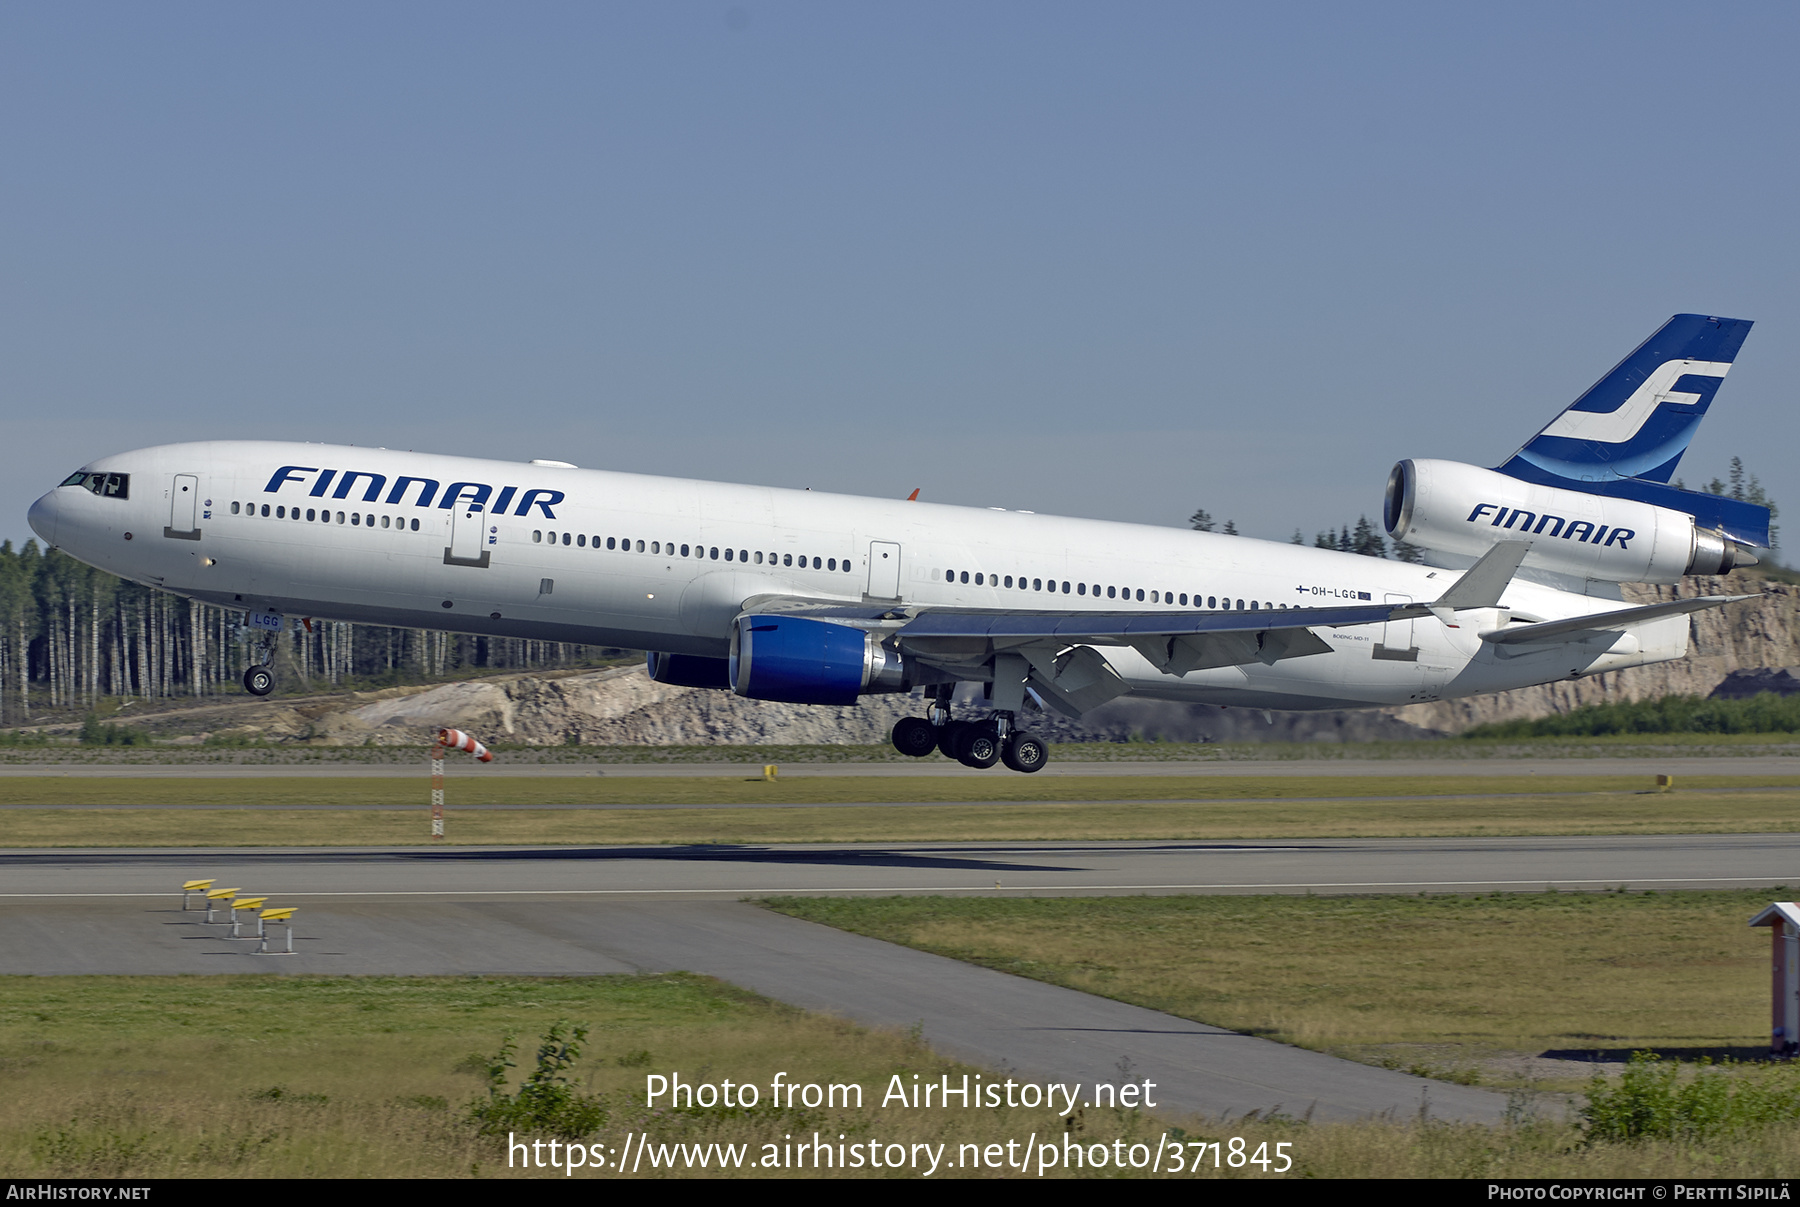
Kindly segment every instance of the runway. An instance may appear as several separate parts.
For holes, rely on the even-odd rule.
[[[1414,892],[1775,885],[1800,880],[1800,835],[1748,835],[1201,843],[873,844],[838,846],[0,852],[0,968],[12,973],[217,973],[582,975],[679,969],[710,974],[804,1008],[834,1012],[871,1026],[922,1026],[925,1038],[946,1054],[1035,1077],[1110,1080],[1123,1060],[1163,1088],[1165,1111],[1214,1115],[1276,1109],[1323,1119],[1416,1114],[1424,1098],[1435,1117],[1493,1121],[1505,1111],[1501,1095],[1346,1062],[871,940],[764,911],[741,899],[788,893],[923,893],[1049,895],[1221,892]],[[205,877],[300,908],[296,957],[264,956],[179,908],[179,883]]]
[[[794,893],[856,894],[947,893],[1069,894],[1219,892],[1457,892],[1560,889],[1745,887],[1800,882],[1800,834],[1053,843],[893,843],[786,845],[384,848],[0,851],[1,902],[75,898],[160,896],[183,879],[209,877],[303,902],[336,898],[626,897],[719,899]]]

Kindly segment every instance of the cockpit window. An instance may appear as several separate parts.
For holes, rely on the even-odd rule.
[[[124,499],[129,497],[129,474],[77,471],[59,485],[66,486],[84,486],[93,493],[100,496]]]

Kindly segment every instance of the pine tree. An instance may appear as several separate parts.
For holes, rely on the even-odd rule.
[[[1215,532],[1215,522],[1212,516],[1205,509],[1199,509],[1190,518],[1190,525],[1193,530],[1205,532]]]
[[[1355,528],[1354,533],[1351,539],[1351,551],[1361,555],[1385,559],[1387,553],[1385,541],[1366,516],[1361,516]]]
[[[1779,515],[1778,507],[1767,496],[1758,479],[1746,471],[1741,458],[1734,455],[1730,461],[1726,482],[1721,482],[1716,476],[1704,488],[1704,492],[1750,503],[1767,508],[1770,513],[1771,521]],[[1778,545],[1778,527],[1771,522],[1770,529],[1770,548]],[[1676,486],[1681,489],[1682,484],[1678,479]]]

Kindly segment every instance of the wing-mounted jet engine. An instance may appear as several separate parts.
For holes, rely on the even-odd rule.
[[[1770,511],[1764,506],[1670,486],[1670,478],[1751,327],[1750,321],[1678,314],[1495,470],[1440,460],[1402,460],[1390,473],[1384,507],[1384,524],[1391,538],[1458,558],[1477,558],[1501,541],[1527,541],[1524,566],[1585,579],[1615,582],[1673,583],[1686,574],[1715,574],[1758,563],[1753,549],[1769,546]]]

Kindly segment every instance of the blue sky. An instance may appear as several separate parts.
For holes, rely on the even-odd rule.
[[[1800,344],[1795,222],[1798,5],[754,4],[73,4],[0,6],[0,538],[25,539],[28,501],[92,456],[150,444],[226,436],[379,444],[885,495],[1180,525],[1196,506],[1277,540],[1377,513],[1387,468],[1406,455],[1496,464],[1674,312],[1716,313],[1758,322],[1683,467],[1690,486],[1723,471],[1734,453],[1800,517],[1800,419],[1782,382]]]

